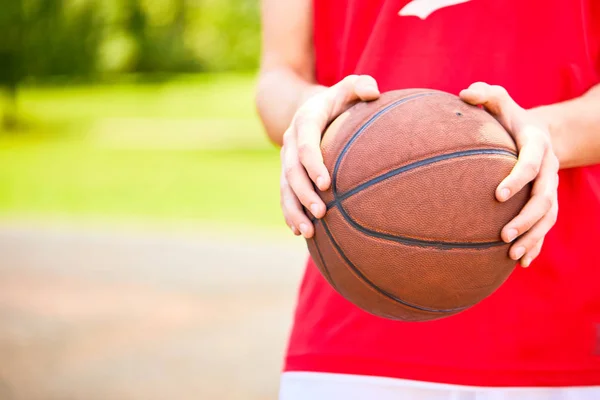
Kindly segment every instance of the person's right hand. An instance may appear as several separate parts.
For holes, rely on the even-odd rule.
[[[365,75],[350,75],[334,85],[310,97],[297,111],[289,127],[283,137],[283,145],[281,149],[281,159],[282,169],[280,185],[281,205],[286,223],[295,235],[302,235],[306,238],[312,237],[314,233],[314,228],[310,220],[304,212],[302,206],[306,207],[317,218],[322,218],[326,212],[326,206],[314,189],[312,182],[322,191],[328,190],[331,182],[329,173],[323,162],[320,146],[322,134],[329,123],[359,101],[370,101],[379,98],[380,94],[375,78]]]

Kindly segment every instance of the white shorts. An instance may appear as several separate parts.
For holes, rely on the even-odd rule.
[[[529,388],[488,388],[423,382],[391,378],[326,373],[304,372],[284,372],[281,378],[279,400],[600,400],[600,386],[586,387]]]

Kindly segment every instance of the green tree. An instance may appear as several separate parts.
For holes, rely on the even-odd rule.
[[[3,93],[5,106],[0,108],[0,112],[3,108],[4,110],[1,114],[0,128],[11,129],[16,126],[16,120],[17,88],[24,75],[21,67],[24,27],[24,18],[22,0],[10,0],[1,2],[2,12],[0,15],[0,31],[3,33],[0,36],[0,89]]]
[[[17,97],[19,85],[26,79],[37,79],[60,75],[69,77],[88,76],[94,73],[99,44],[101,39],[97,16],[98,3],[92,0],[88,0],[75,7],[71,6],[67,7],[68,1],[64,0],[0,0],[0,62],[0,86],[7,100],[2,117],[2,128],[7,129],[15,128],[17,121]]]

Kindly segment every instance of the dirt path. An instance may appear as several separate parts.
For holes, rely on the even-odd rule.
[[[215,237],[199,234],[93,231],[85,229],[35,229],[0,225],[0,376],[0,400],[72,400],[239,399],[275,399],[279,369],[305,255],[304,243],[266,236],[222,235]]]

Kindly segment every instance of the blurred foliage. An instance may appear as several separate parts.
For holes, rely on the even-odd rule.
[[[147,77],[186,72],[249,70],[256,69],[259,49],[259,6],[257,0],[0,0],[0,89],[5,95],[3,122],[5,129],[15,125],[17,87],[24,80],[39,82],[60,77],[63,81],[108,79],[120,74],[140,73]]]
[[[42,78],[55,76],[96,78],[105,73],[168,73],[237,70],[250,70],[256,67],[259,48],[258,0],[0,0],[0,82],[7,87],[25,78]]]

